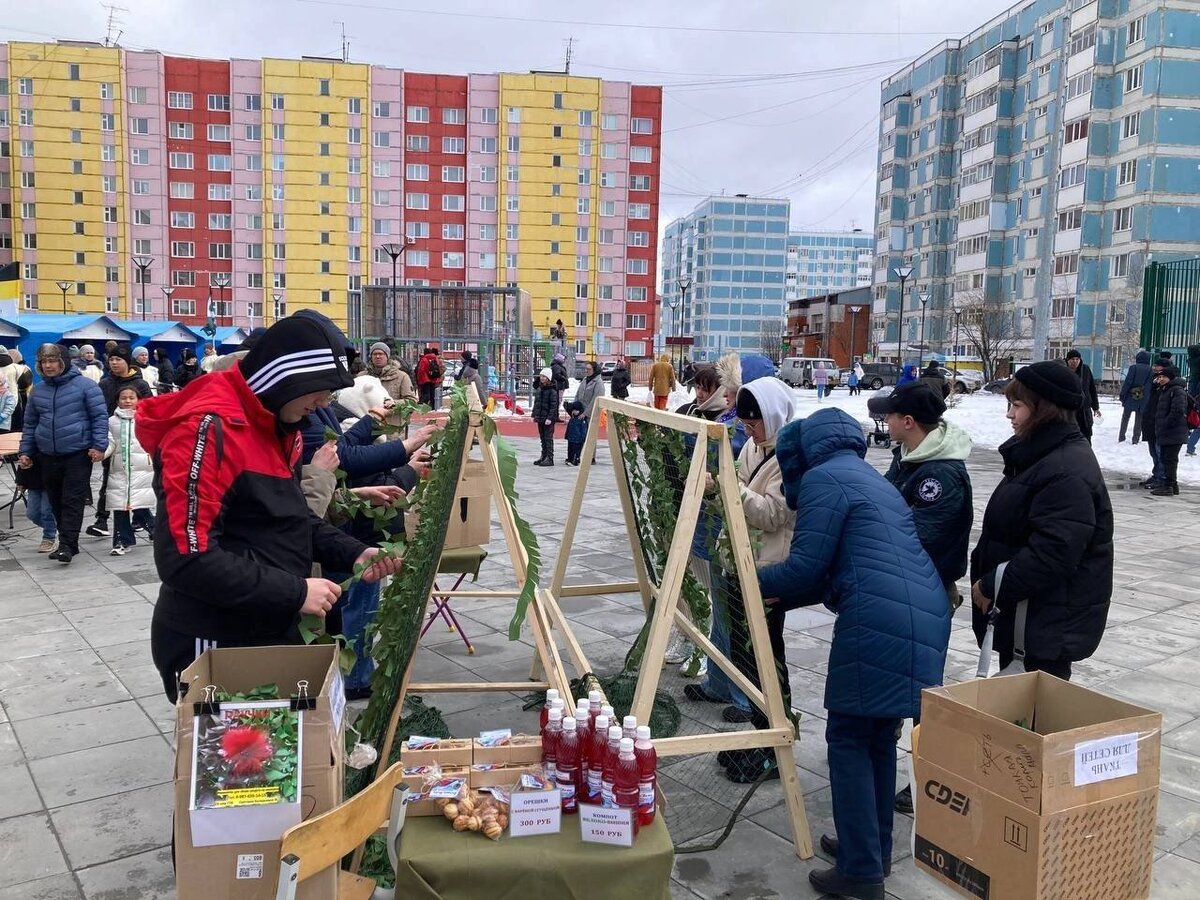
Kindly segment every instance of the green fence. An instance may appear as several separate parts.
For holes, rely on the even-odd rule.
[[[1200,343],[1200,257],[1161,263],[1153,262],[1146,266],[1144,277],[1140,345],[1153,351],[1170,350],[1182,374],[1187,374],[1187,346]]]

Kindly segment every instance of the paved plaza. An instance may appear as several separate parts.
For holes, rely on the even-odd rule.
[[[151,550],[143,545],[120,559],[108,556],[109,539],[82,538],[82,554],[67,568],[34,552],[40,535],[18,516],[17,535],[0,545],[0,900],[131,900],[174,897],[169,850],[173,713],[150,660],[149,627],[157,583]],[[1200,491],[1186,489],[1179,498],[1150,498],[1128,478],[1114,476],[1109,483],[1116,521],[1116,585],[1107,634],[1094,658],[1075,667],[1077,682],[1161,711],[1164,717],[1162,775],[1153,898],[1200,898],[1200,566]],[[677,856],[674,874],[675,898],[815,898],[805,877],[809,868],[829,865],[818,857],[804,863],[794,856],[778,781],[761,787],[727,841],[713,852]],[[794,703],[803,715],[795,754],[814,840],[832,828],[822,702],[832,616],[820,609],[790,613],[787,640]],[[459,637],[436,624],[419,652],[417,677],[423,680],[515,680],[527,676],[532,646],[504,639],[512,602],[462,599],[454,605],[477,650],[469,657]],[[602,448],[578,531],[569,580],[579,583],[629,581],[632,570],[606,446]],[[539,535],[547,579],[578,470],[565,465],[536,469],[537,441],[518,438],[520,509]],[[563,602],[579,640],[598,670],[620,659],[644,618],[635,595],[571,598]],[[536,729],[535,715],[523,711],[516,695],[464,694],[437,697],[452,733],[470,736],[485,728]],[[908,855],[911,819],[898,815],[894,874],[886,881],[889,896],[911,900],[954,896],[917,872]],[[974,676],[977,654],[966,610],[958,611],[946,671],[951,682]],[[976,450],[969,463],[977,498],[976,527],[1000,473],[999,456]],[[512,585],[498,526],[481,583],[494,589]],[[890,454],[873,449],[868,458],[883,469]]]

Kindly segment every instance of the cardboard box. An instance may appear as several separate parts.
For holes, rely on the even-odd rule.
[[[210,685],[232,693],[242,693],[269,682],[278,685],[282,699],[296,695],[298,682],[307,681],[313,709],[305,709],[301,727],[300,793],[304,820],[334,808],[343,801],[344,785],[341,757],[344,693],[334,645],[224,649],[208,650],[181,675],[181,694],[177,704],[174,824],[178,900],[271,900],[275,897],[280,845],[278,840],[242,844],[194,847],[189,816],[195,704],[204,700],[206,687]],[[333,866],[299,885],[298,900],[336,900],[337,873]]]
[[[537,735],[519,735],[512,736],[507,744],[496,746],[485,746],[476,739],[473,743],[473,764],[493,764],[507,766],[525,766],[542,763],[542,746],[541,737]]]
[[[923,695],[919,745],[914,741],[916,819],[913,855],[919,868],[967,897],[1042,900],[1092,897],[1149,898],[1158,799],[1160,715],[1037,672],[928,690]]]
[[[422,773],[407,774],[401,779],[411,790],[410,800],[405,808],[407,816],[441,816],[442,812],[436,801],[423,796],[423,790],[429,776]],[[469,783],[469,769],[464,766],[442,767],[441,778],[461,778]]]
[[[400,760],[406,768],[436,764],[445,769],[449,767],[469,767],[473,761],[473,741],[469,739],[442,739],[435,745],[418,749],[410,749],[405,741],[401,748]]]
[[[447,550],[486,545],[490,542],[491,528],[491,490],[485,463],[480,460],[468,460],[462,469],[452,506],[443,550]],[[414,536],[420,513],[420,509],[414,509],[405,518],[406,535],[410,538]]]

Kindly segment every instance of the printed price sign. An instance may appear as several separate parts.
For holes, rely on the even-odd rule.
[[[582,842],[587,842],[629,847],[633,846],[634,834],[633,816],[635,811],[627,808],[608,808],[595,805],[579,804],[579,815]]]
[[[546,791],[522,792],[512,793],[510,800],[510,836],[515,837],[559,833],[561,829],[561,796],[558,789]]]

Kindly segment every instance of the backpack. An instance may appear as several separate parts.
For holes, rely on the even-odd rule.
[[[427,366],[426,373],[427,378],[432,382],[438,382],[442,380],[444,373],[439,357],[431,355]]]
[[[1187,416],[1186,420],[1189,428],[1200,428],[1200,409],[1197,408],[1197,399],[1188,393],[1187,398]]]

